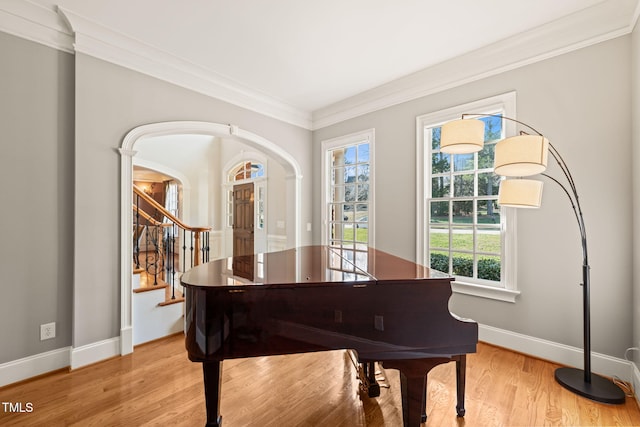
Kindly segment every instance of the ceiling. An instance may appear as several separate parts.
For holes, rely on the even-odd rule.
[[[507,39],[571,19],[583,26],[596,25],[580,17],[608,3],[628,16],[627,25],[635,23],[638,11],[638,0],[324,0],[320,1],[286,0],[191,0],[183,2],[171,0],[30,0],[53,11],[58,6],[122,35],[193,65],[240,91],[255,94],[304,112],[314,112],[385,84]],[[547,38],[566,37],[559,32],[568,27],[556,26],[559,34],[544,33]],[[601,13],[600,20],[609,19]]]

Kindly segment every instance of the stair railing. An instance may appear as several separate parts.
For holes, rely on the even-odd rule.
[[[176,273],[185,273],[187,264],[192,267],[209,261],[210,245],[210,227],[193,227],[187,225],[141,189],[133,185],[134,197],[133,209],[135,213],[133,228],[133,244],[134,262],[137,268],[143,268],[154,277],[154,285],[157,285],[159,277],[171,286],[172,299],[175,299]],[[144,235],[146,246],[146,256],[143,265],[140,261],[140,243]],[[140,208],[141,199],[147,202],[154,210],[153,215]],[[181,262],[176,257],[180,258],[180,251],[175,248],[181,244],[182,253]]]

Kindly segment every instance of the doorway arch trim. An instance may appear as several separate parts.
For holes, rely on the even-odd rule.
[[[298,163],[292,156],[276,144],[261,136],[242,129],[235,125],[196,121],[171,121],[142,125],[131,130],[124,138],[119,151],[121,155],[121,251],[120,274],[121,294],[120,351],[121,355],[133,353],[132,284],[133,271],[132,267],[133,251],[131,240],[131,226],[133,219],[132,203],[133,199],[133,158],[136,153],[134,146],[140,139],[177,134],[200,134],[221,137],[234,137],[257,149],[267,152],[277,160],[287,170],[287,195],[293,202],[287,212],[287,217],[292,219],[293,224],[287,227],[288,245],[295,247],[300,246],[300,235],[301,211],[300,207],[302,174]]]

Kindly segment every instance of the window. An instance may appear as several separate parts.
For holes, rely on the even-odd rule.
[[[374,131],[371,130],[329,140],[323,142],[322,180],[323,184],[323,243],[348,252],[343,254],[347,259],[359,259],[373,243],[373,173],[372,175]]]
[[[515,286],[515,272],[514,231],[515,214],[513,210],[503,209],[497,204],[500,177],[493,173],[495,143],[514,129],[511,123],[495,117],[479,117],[485,124],[485,146],[479,153],[452,155],[440,152],[440,139],[441,125],[450,120],[459,119],[463,113],[495,114],[513,117],[513,112],[507,111],[515,107],[515,94],[508,94],[427,115],[418,118],[418,146],[422,155],[422,169],[419,174],[424,178],[418,192],[423,202],[418,204],[423,210],[418,213],[419,230],[418,257],[432,268],[453,275],[455,279],[454,290],[467,293],[512,301],[517,293]]]
[[[246,179],[259,178],[264,176],[264,166],[260,163],[253,163],[248,161],[246,162],[242,162],[230,170],[228,177],[228,181],[231,182],[244,180]]]

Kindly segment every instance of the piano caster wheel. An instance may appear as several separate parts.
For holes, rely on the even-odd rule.
[[[466,412],[464,408],[456,408],[458,418],[459,417],[464,417]]]
[[[368,397],[372,398],[380,396],[380,388],[379,384],[375,383],[377,384],[370,384],[367,391]]]
[[[421,423],[426,423],[427,419],[427,415],[426,414],[422,414],[421,417]]]

